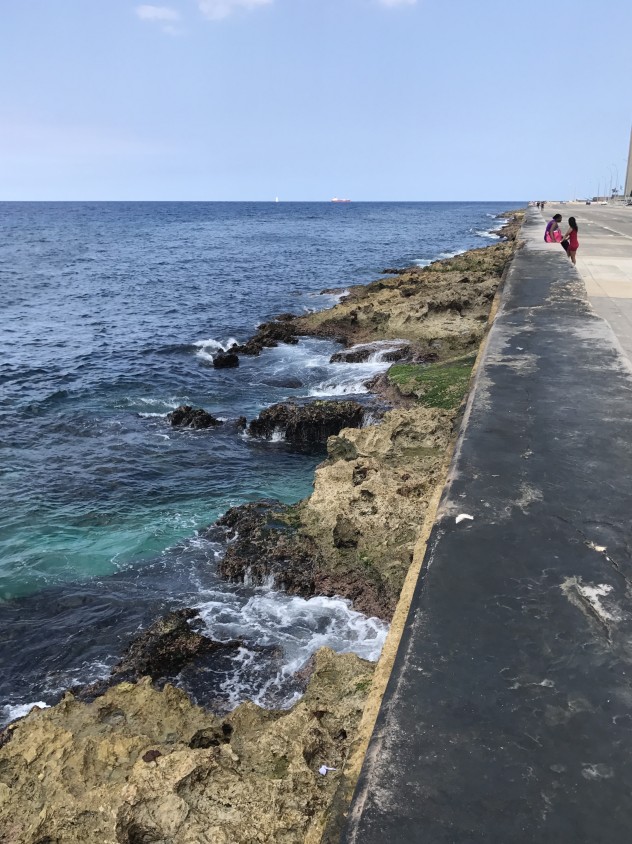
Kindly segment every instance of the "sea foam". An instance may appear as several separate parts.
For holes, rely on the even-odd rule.
[[[0,707],[0,726],[4,726],[12,721],[26,716],[34,707],[38,707],[41,709],[49,708],[49,705],[42,701],[38,701],[29,703],[14,705],[7,705]]]
[[[214,355],[220,352],[225,352],[234,345],[238,345],[238,341],[235,337],[230,337],[223,343],[212,338],[202,340],[194,341],[193,346],[197,349],[196,356],[208,361],[212,362]]]
[[[295,674],[320,647],[328,647],[337,652],[352,652],[369,661],[375,661],[379,658],[388,630],[388,625],[377,618],[369,618],[353,610],[349,601],[336,597],[319,596],[306,599],[276,591],[268,586],[260,587],[241,607],[237,601],[227,603],[225,594],[211,596],[210,600],[197,605],[208,636],[221,641],[239,636],[255,645],[282,648],[282,655],[271,664],[258,652],[245,645],[233,661],[232,669],[222,684],[227,708],[232,708],[248,698],[263,707],[290,707],[300,693],[296,687]]]

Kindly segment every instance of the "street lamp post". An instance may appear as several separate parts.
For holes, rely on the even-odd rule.
[[[619,173],[618,168],[616,164],[614,164],[610,167],[614,167],[615,173],[615,184],[614,193],[618,194],[619,188]]]

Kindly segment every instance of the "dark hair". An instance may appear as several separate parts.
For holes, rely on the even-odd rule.
[[[578,226],[576,220],[574,216],[570,216],[568,222],[570,227],[576,232],[578,231]]]
[[[558,213],[554,215],[553,219],[557,221],[557,222],[561,222],[562,220],[562,215]]]

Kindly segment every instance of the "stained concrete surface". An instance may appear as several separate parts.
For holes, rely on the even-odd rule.
[[[479,369],[452,474],[432,535],[401,643],[341,841],[360,844],[454,843],[627,844],[632,837],[632,622],[629,593],[632,582],[632,373],[609,326],[590,308],[583,283],[562,251],[542,243],[542,215],[530,210],[523,231],[529,242],[516,256],[506,282],[503,301]],[[474,516],[456,523],[459,513]]]
[[[568,228],[567,223],[568,216],[575,216],[579,226],[580,247],[577,253],[577,267],[586,287],[589,300],[596,313],[608,321],[627,356],[632,360],[632,207],[617,205],[602,206],[598,205],[585,206],[571,203],[563,205],[550,205],[545,210],[547,218],[558,212],[562,214],[564,231]]]

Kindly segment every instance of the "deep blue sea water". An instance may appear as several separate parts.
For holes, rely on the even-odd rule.
[[[329,364],[334,343],[312,340],[265,351],[259,358],[242,358],[239,369],[213,370],[212,352],[253,335],[257,324],[277,314],[329,307],[337,298],[319,291],[372,281],[386,267],[423,263],[491,242],[489,230],[501,224],[494,216],[518,203],[0,203],[0,640],[3,670],[0,679],[0,716],[10,717],[22,703],[53,700],[69,685],[102,677],[133,633],[166,609],[200,605],[209,634],[217,638],[243,636],[252,643],[282,645],[285,656],[274,666],[245,648],[233,665],[197,687],[195,679],[181,678],[202,702],[225,708],[249,696],[265,704],[288,703],[292,696],[290,674],[321,644],[377,659],[385,632],[384,624],[361,617],[340,600],[291,598],[268,589],[224,584],[215,577],[215,563],[222,550],[196,534],[230,506],[267,496],[293,503],[308,494],[320,455],[297,453],[282,442],[262,442],[240,435],[234,420],[283,399],[362,393],[364,381],[385,364]],[[227,422],[221,428],[197,432],[171,429],[164,414],[183,402],[203,407]],[[287,376],[301,380],[300,389],[278,386]]]

